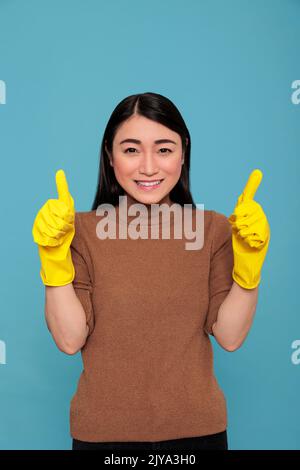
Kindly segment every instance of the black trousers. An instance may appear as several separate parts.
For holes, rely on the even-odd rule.
[[[176,451],[181,450],[185,451],[210,450],[228,450],[227,432],[226,430],[215,434],[197,437],[176,439],[172,440],[153,442],[87,442],[78,440],[73,438],[72,445],[72,450],[94,450],[117,451],[135,451],[139,450],[148,451]]]

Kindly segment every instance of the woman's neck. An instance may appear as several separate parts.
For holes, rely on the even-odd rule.
[[[141,204],[144,206],[144,210],[139,215],[141,225],[148,224],[152,225],[160,224],[159,208],[161,204],[167,204],[169,207],[173,204],[168,195],[156,203],[149,203],[140,202],[129,194],[125,192],[124,196],[121,198],[119,198],[119,205],[117,209],[117,215],[123,222],[126,216],[127,221],[135,219],[136,215],[129,215],[130,207],[136,204]],[[158,203],[158,207],[154,205]]]

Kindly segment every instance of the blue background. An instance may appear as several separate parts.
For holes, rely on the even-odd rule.
[[[292,102],[292,81],[299,79],[300,5],[299,0],[214,0],[122,1],[0,0],[0,79],[6,82],[6,104],[0,106],[1,206],[1,302],[0,337],[6,344],[6,364],[0,364],[0,449],[70,449],[69,420],[69,402],[76,388],[82,365],[80,353],[70,357],[58,350],[47,328],[44,317],[44,287],[39,276],[40,262],[31,232],[34,216],[48,198],[56,198],[55,171],[64,168],[78,211],[90,210],[96,188],[100,143],[108,118],[119,101],[131,94],[149,91],[160,93],[171,99],[181,111],[191,134],[191,189],[195,201],[229,216],[252,170],[259,167],[265,175],[255,197],[262,206],[271,225],[271,243],[264,266],[258,305],[253,325],[245,342],[240,349],[230,353],[222,349],[213,338],[216,376],[227,398],[229,449],[300,449],[299,417],[300,364],[292,360],[292,342],[300,338],[299,279],[299,149],[300,106]]]

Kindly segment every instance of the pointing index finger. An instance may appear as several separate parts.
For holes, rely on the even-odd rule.
[[[251,173],[245,186],[243,191],[242,196],[243,201],[253,199],[260,183],[263,175],[261,171],[262,170],[256,169]]]

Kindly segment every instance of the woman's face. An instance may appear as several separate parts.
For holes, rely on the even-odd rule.
[[[181,139],[179,134],[160,124],[142,116],[138,115],[134,115],[124,121],[118,129],[113,140],[112,156],[110,163],[114,169],[116,179],[128,195],[138,202],[145,204],[160,203],[166,203],[171,204],[169,193],[176,184],[180,177],[183,159]],[[144,182],[160,182],[152,186],[144,186],[135,181]]]

